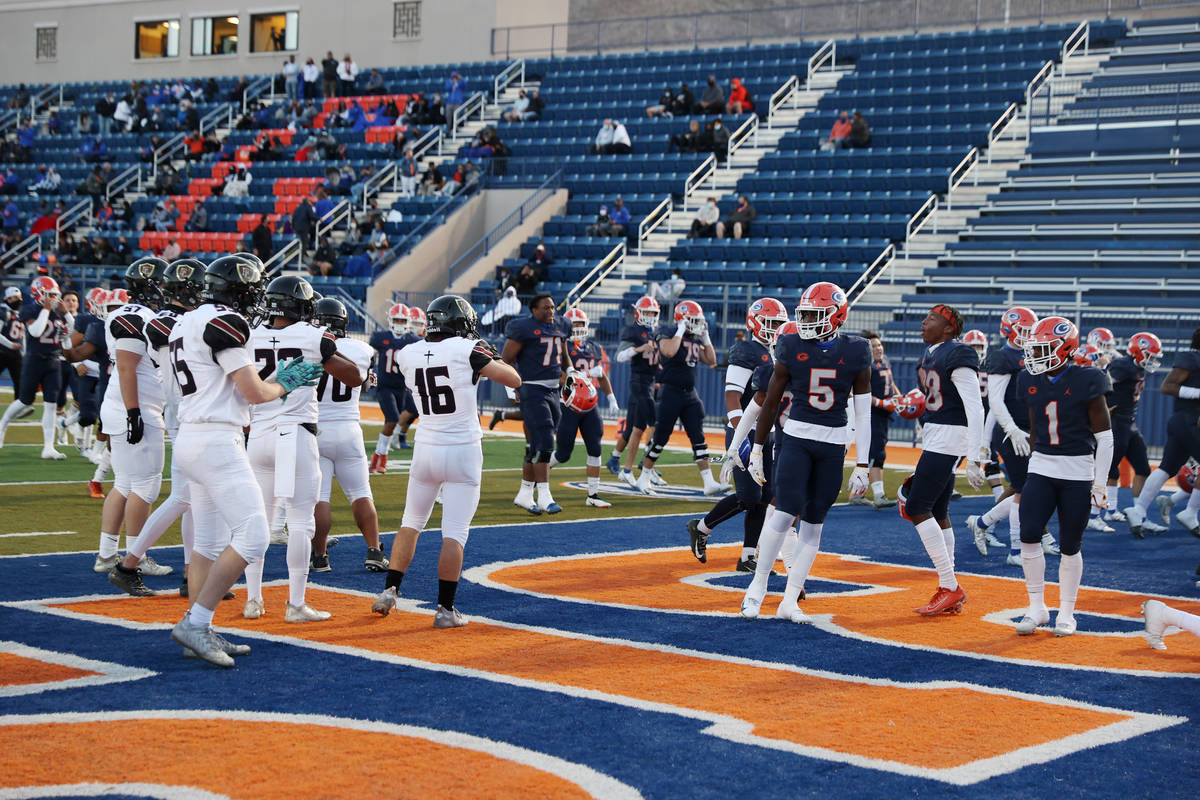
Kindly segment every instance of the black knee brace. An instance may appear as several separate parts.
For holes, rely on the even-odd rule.
[[[534,451],[531,445],[527,444],[525,448],[524,458],[523,459],[525,463],[534,463]]]
[[[550,463],[552,452],[548,450],[546,451],[538,451],[533,453],[531,463]]]
[[[708,458],[708,447],[706,443],[692,444],[693,459],[697,461]]]
[[[655,442],[650,445],[646,450],[646,457],[653,461],[658,460],[664,448],[664,446]]]

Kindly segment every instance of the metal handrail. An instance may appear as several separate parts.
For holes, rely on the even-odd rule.
[[[894,244],[889,243],[884,249],[859,277],[847,292],[848,305],[852,308],[878,280],[886,269],[890,272],[889,282],[894,282],[894,274],[895,248]]]
[[[930,220],[934,220],[934,230],[936,234],[936,217],[939,204],[939,197],[933,193],[909,220],[906,225],[905,246],[905,261],[908,261],[909,251],[908,245]]]
[[[344,288],[340,286],[333,285],[323,287],[326,296],[334,296],[342,302],[352,314],[356,314],[362,318],[365,334],[373,333],[372,326],[374,330],[386,329],[385,325],[369,313],[365,304],[353,296]]]
[[[668,195],[639,223],[637,249],[637,255],[641,257],[643,241],[670,218],[674,210],[672,195]]]
[[[138,192],[142,187],[142,168],[141,164],[135,164],[122,171],[111,179],[105,187],[105,199],[110,202],[114,196],[122,192],[136,182]]]
[[[623,265],[627,252],[626,242],[622,239],[614,248],[568,291],[560,307],[567,308],[580,302],[597,287],[619,265]]]
[[[176,152],[184,148],[184,140],[185,136],[183,133],[179,133],[165,142],[154,150],[152,160],[152,175],[156,177],[160,162],[170,160]]]
[[[225,117],[226,127],[232,129],[234,124],[233,119],[233,106],[229,104],[225,104],[212,110],[200,118],[198,130],[202,136],[209,127],[216,128],[218,119]]]
[[[334,229],[341,221],[351,218],[353,211],[350,200],[342,200],[332,209],[327,213],[323,219],[318,219],[315,231],[315,235],[317,240],[324,236]]]
[[[1082,47],[1084,56],[1088,56],[1088,47],[1090,35],[1090,26],[1088,21],[1083,20],[1075,29],[1064,42],[1061,52],[1062,74],[1066,76],[1068,62],[1072,55]]]
[[[499,104],[500,100],[500,94],[519,76],[519,83],[524,86],[525,80],[525,59],[521,58],[511,63],[500,73],[496,77],[493,82],[493,103]]]
[[[0,256],[0,275],[6,274],[9,269],[24,262],[29,254],[35,251],[41,253],[41,236],[35,234],[29,236]]]
[[[757,144],[757,135],[759,124],[759,119],[757,115],[752,113],[730,136],[727,142],[725,169],[732,169],[732,155],[753,137],[755,144]]]
[[[711,177],[715,188],[716,164],[715,155],[709,155],[685,180],[683,190],[683,206],[686,210],[689,196],[699,188],[703,181]]]
[[[299,238],[292,238],[282,248],[271,256],[263,265],[263,276],[273,276],[282,271],[285,265],[293,261],[300,266],[303,253],[303,249]]]
[[[1049,84],[1049,79],[1053,74],[1055,61],[1047,61],[1026,87],[1025,94],[1025,115],[1026,119],[1025,132],[1025,139],[1028,140],[1032,126],[1033,100],[1042,89]]]
[[[1003,135],[1011,126],[1012,122],[1019,118],[1019,109],[1016,103],[1011,103],[997,119],[990,128],[987,143],[987,159],[989,166],[992,158],[992,147]]]
[[[482,120],[487,98],[483,92],[476,92],[454,110],[451,121],[450,135],[452,140],[457,140],[459,128],[466,124],[470,117],[477,112]]]
[[[36,119],[38,106],[43,103],[49,105],[52,97],[56,94],[58,95],[58,105],[61,106],[63,102],[63,84],[54,85],[49,84],[30,96],[29,115],[31,119]]]
[[[790,99],[793,110],[797,107],[797,97],[799,90],[799,76],[793,75],[771,96],[768,107],[767,124],[768,129],[773,126],[775,113]]]
[[[464,185],[462,189],[444,200],[437,208],[430,212],[418,226],[381,254],[377,263],[377,274],[381,273],[391,266],[398,257],[409,249],[407,245],[420,239],[428,229],[440,224],[443,214],[447,213],[460,199],[486,184],[484,173],[481,173]]]
[[[242,97],[241,110],[244,115],[247,111],[249,102],[256,99],[263,94],[265,90],[269,88],[273,90],[274,76],[265,76],[247,86]]]
[[[975,172],[974,185],[978,185],[979,149],[973,146],[967,154],[949,173],[946,195],[946,204],[947,210],[952,210],[952,196],[954,191],[966,178],[970,173]]]
[[[55,229],[55,248],[58,249],[61,245],[61,241],[63,232],[80,220],[86,218],[91,225],[92,211],[92,201],[85,198],[69,208],[57,218]]]
[[[836,68],[836,40],[830,39],[825,42],[808,60],[807,82],[810,84],[814,76],[825,62],[827,59],[829,64],[829,70],[832,71]]]
[[[410,145],[414,155],[414,160],[418,159],[428,150],[437,144],[437,154],[441,156],[444,137],[442,126],[435,126],[433,128]]]
[[[380,190],[384,183],[391,181],[395,187],[398,171],[397,162],[389,162],[381,169],[369,177],[364,184],[362,195],[362,209],[365,214],[369,208],[369,202]]]

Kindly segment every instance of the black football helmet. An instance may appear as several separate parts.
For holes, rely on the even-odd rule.
[[[245,316],[253,324],[262,313],[263,283],[261,271],[255,260],[247,259],[243,253],[219,257],[209,264],[204,274],[204,289],[201,297],[202,301],[227,305]]]
[[[196,307],[201,303],[201,297],[204,287],[204,278],[206,266],[196,258],[181,258],[170,263],[165,272],[162,284],[163,292],[168,300],[181,306]]]
[[[338,299],[330,297],[321,299],[316,302],[313,318],[316,324],[325,327],[336,336],[341,338],[346,336],[349,321],[348,312],[344,304]]]
[[[132,302],[156,306],[162,302],[163,298],[162,284],[168,264],[164,259],[152,256],[137,258],[125,270],[125,285]]]
[[[426,309],[427,320],[425,338],[429,341],[437,341],[447,338],[458,336],[466,338],[478,338],[477,328],[478,320],[476,312],[465,299],[457,295],[443,295],[432,301]]]
[[[264,297],[266,312],[270,318],[281,317],[302,321],[310,320],[314,312],[315,301],[312,286],[305,278],[297,276],[281,276],[275,278],[267,285]]]

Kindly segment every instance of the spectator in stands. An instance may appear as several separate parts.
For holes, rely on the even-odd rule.
[[[374,266],[378,256],[375,246],[369,244],[363,251],[355,255],[349,260],[343,273],[345,277],[356,278],[372,278],[374,274]]]
[[[871,139],[871,133],[866,121],[861,112],[855,110],[851,122],[851,127],[848,139],[852,148],[864,148],[870,145]]]
[[[32,157],[32,151],[35,145],[37,134],[37,130],[34,126],[32,119],[27,118],[19,129],[17,136],[17,145],[14,155],[14,160],[20,163],[26,163],[30,161]]]
[[[725,99],[723,91],[717,82],[715,75],[710,75],[707,79],[707,83],[700,100],[693,108],[693,112],[699,114],[720,114],[724,108]]]
[[[302,249],[307,250],[312,249],[313,231],[317,218],[307,195],[305,195],[293,213],[291,221],[293,230],[300,240]]]
[[[107,146],[99,134],[94,137],[85,139],[80,146],[78,151],[83,161],[87,163],[96,163],[101,161],[108,156]]]
[[[361,203],[367,184],[375,176],[375,169],[374,165],[368,165],[363,168],[354,181],[350,186],[350,194],[351,200],[354,205]]]
[[[151,194],[171,195],[179,193],[180,189],[179,182],[179,177],[175,169],[170,164],[163,164],[159,169],[158,174],[153,185],[149,190]]]
[[[104,97],[97,101],[93,109],[99,128],[99,134],[103,136],[107,136],[111,134],[112,119],[116,109],[114,94],[110,92]]]
[[[288,98],[293,101],[297,99],[299,95],[299,87],[300,67],[297,63],[294,55],[290,55],[288,59],[283,64],[281,71],[284,83],[285,92]]]
[[[379,249],[386,249],[389,245],[384,220],[377,218],[368,243]]]
[[[189,232],[207,232],[209,229],[209,224],[208,213],[204,199],[202,198],[196,202],[185,226],[185,230]]]
[[[30,95],[26,86],[24,83],[20,83],[18,89],[10,99],[8,105],[9,110],[22,110],[30,103]]]
[[[199,161],[203,158],[204,152],[204,139],[198,130],[194,130],[185,137],[184,144],[187,148],[189,161]]]
[[[182,255],[182,249],[177,241],[177,237],[172,236],[168,238],[168,242],[163,251],[162,256],[167,262],[175,261]]]
[[[378,69],[372,69],[369,76],[368,82],[365,88],[366,95],[383,95],[387,94],[387,88],[383,77]]]
[[[444,86],[444,115],[446,123],[452,123],[455,110],[463,103],[466,89],[465,81],[457,71],[453,71]]]
[[[675,304],[682,296],[686,288],[686,283],[682,277],[680,270],[676,268],[671,271],[671,277],[662,283],[652,282],[649,286],[649,294],[660,302],[663,308],[673,309]]]
[[[724,125],[722,119],[718,117],[710,122],[708,128],[708,135],[707,139],[711,140],[710,148],[718,162],[724,162],[728,156],[729,136],[729,131]]]
[[[398,166],[401,184],[401,197],[411,197],[416,193],[418,168],[411,148],[407,148],[405,153]]]
[[[554,263],[554,259],[550,255],[544,242],[539,240],[535,248],[533,256],[531,258],[531,262],[537,266],[542,267],[548,266]]]
[[[113,114],[113,119],[117,126],[118,132],[127,132],[131,129],[134,119],[132,100],[129,95],[124,95],[116,104],[115,110]]]
[[[714,238],[716,231],[716,226],[720,216],[716,197],[710,197],[699,209],[688,234],[688,238],[694,239],[705,238]]]
[[[48,246],[52,240],[51,234],[56,230],[57,222],[61,212],[58,208],[51,210],[45,200],[40,205],[38,215],[30,227],[29,234],[42,236],[44,246]]]
[[[76,132],[83,135],[93,133],[94,124],[93,117],[85,108],[79,112],[76,124]]]
[[[82,185],[80,193],[91,196],[93,200],[93,206],[95,207],[99,200],[105,193],[105,182],[100,165],[95,165]]]
[[[22,186],[20,177],[12,167],[9,167],[0,181],[0,194],[16,195],[21,193]]]
[[[843,110],[839,112],[838,118],[835,121],[830,130],[829,136],[821,142],[821,149],[830,150],[840,147],[844,147],[851,130],[851,124],[848,112]]]
[[[113,246],[112,251],[117,263],[122,264],[126,264],[131,263],[134,259],[133,249],[125,235],[121,235]]]
[[[337,70],[337,75],[339,83],[339,95],[345,97],[353,96],[356,94],[355,83],[359,70],[358,66],[352,59],[350,54],[346,53],[343,59],[339,64]]]
[[[300,72],[301,84],[300,89],[300,93],[306,100],[312,100],[318,96],[318,86],[321,75],[321,70],[312,57],[308,57]]]
[[[309,268],[311,274],[325,277],[335,273],[337,254],[327,237],[322,237],[314,254],[312,263]]]
[[[754,104],[751,96],[748,90],[738,78],[731,79],[731,87],[726,107],[726,113],[731,114],[739,114],[754,110]]]
[[[259,216],[257,225],[252,229],[251,236],[251,240],[254,252],[263,262],[268,261],[273,254],[273,244],[271,231],[267,223],[267,215],[263,214]]]
[[[135,212],[129,200],[123,200],[120,208],[114,210],[114,226],[116,230],[128,230],[133,228],[136,220]]]
[[[529,105],[521,117],[521,121],[535,121],[539,120],[544,110],[545,105],[539,89],[532,89],[529,98]]]
[[[165,201],[160,200],[156,204],[145,227],[153,228],[157,232],[166,232],[170,227],[170,220],[166,208]]]
[[[52,135],[66,132],[66,126],[59,116],[57,111],[50,111],[46,123],[47,133]]]
[[[427,197],[440,193],[445,183],[445,179],[439,169],[437,165],[432,159],[427,162],[427,168],[421,180],[418,190],[418,195]]]
[[[614,130],[612,119],[605,119],[594,140],[591,150],[592,154],[606,154],[612,143]]]
[[[179,105],[179,115],[177,123],[182,130],[198,131],[200,127],[200,118],[199,113],[193,102],[189,100],[182,100]]]
[[[668,86],[664,88],[657,103],[646,107],[645,111],[648,118],[663,117],[673,117],[673,113],[675,90]]]
[[[222,149],[223,145],[221,141],[217,136],[215,130],[211,130],[204,135],[203,144],[203,150],[206,155],[214,155],[219,153]]]
[[[313,207],[313,210],[317,220],[322,224],[327,224],[329,216],[335,207],[335,203],[331,198],[325,187],[318,187],[316,190],[316,201]]]
[[[502,292],[494,308],[483,315],[480,322],[485,325],[490,325],[492,331],[503,330],[505,324],[509,319],[522,313],[523,308],[520,300],[517,295],[517,287],[509,285]]]
[[[114,211],[109,201],[106,199],[101,202],[99,209],[95,212],[94,227],[100,230],[109,230],[113,229]]]
[[[332,51],[327,51],[326,57],[321,62],[321,70],[322,96],[327,99],[332,98],[337,96],[338,81],[338,71],[339,63],[333,56]]]
[[[525,112],[529,106],[529,99],[524,89],[519,91],[518,97],[508,111],[504,112],[503,119],[512,122],[521,121]]]
[[[615,197],[614,207],[610,213],[610,218],[612,223],[613,235],[620,236],[626,235],[631,221],[631,215],[628,209],[624,205],[622,196]]]
[[[677,151],[683,153],[695,153],[700,150],[702,135],[699,121],[691,119],[687,130],[682,133],[672,135],[668,152]]]
[[[14,200],[9,200],[5,206],[3,212],[3,225],[5,233],[11,235],[19,235],[21,231],[20,213],[17,205]]]
[[[209,77],[202,89],[202,98],[207,101],[212,102],[216,102],[220,92],[219,87],[214,77]],[[193,90],[193,100],[198,100],[195,90]]]
[[[606,152],[609,154],[630,154],[632,150],[631,140],[625,125],[619,121],[613,120],[613,128],[612,141]]]
[[[236,169],[226,174],[222,193],[223,197],[239,199],[249,197],[249,187],[254,177],[244,165],[239,164]]]
[[[35,195],[44,194],[54,194],[58,193],[61,182],[61,177],[54,168],[42,164],[39,168],[39,179],[30,186],[30,193]]]
[[[606,237],[614,235],[613,228],[607,205],[601,205],[598,211],[596,221],[586,229],[586,236],[592,236]]]
[[[727,230],[736,239],[744,238],[749,235],[751,224],[757,216],[754,208],[749,202],[746,195],[739,195],[735,209],[727,216],[725,220],[717,223],[717,238],[725,238]]]
[[[249,88],[249,84],[245,76],[241,76],[235,85],[230,91],[227,96],[227,101],[235,103],[242,103],[246,92]]]
[[[531,295],[535,293],[538,285],[544,276],[545,269],[531,262],[526,262],[512,279],[512,284],[519,295]]]

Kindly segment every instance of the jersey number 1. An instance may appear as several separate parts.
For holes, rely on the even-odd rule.
[[[414,375],[417,392],[421,399],[422,413],[426,415],[435,414],[451,414],[457,411],[452,387],[448,385],[440,385],[436,382],[439,377],[449,379],[449,369],[446,365],[438,367],[422,368],[416,369]]]

